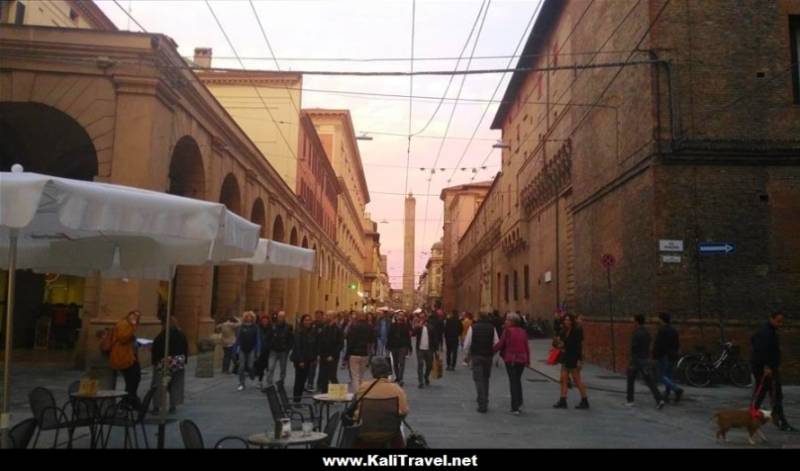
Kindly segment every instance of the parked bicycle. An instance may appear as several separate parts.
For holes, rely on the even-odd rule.
[[[738,387],[748,387],[752,385],[752,377],[750,368],[747,362],[741,358],[741,349],[728,341],[721,343],[721,350],[716,358],[702,350],[682,357],[676,366],[676,370],[680,373],[687,383],[695,387],[708,387],[712,381],[726,380]]]

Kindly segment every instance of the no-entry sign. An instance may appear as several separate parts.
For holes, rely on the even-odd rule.
[[[609,268],[613,267],[615,264],[615,258],[610,254],[604,254],[601,261],[603,266],[608,269]]]

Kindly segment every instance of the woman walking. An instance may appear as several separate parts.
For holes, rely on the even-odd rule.
[[[522,321],[519,315],[515,313],[510,313],[506,316],[505,327],[498,343],[493,348],[494,353],[500,351],[508,373],[511,396],[511,414],[520,415],[523,402],[521,376],[526,366],[530,366],[530,354],[527,333],[522,327]]]
[[[568,382],[570,377],[579,390],[582,399],[575,409],[588,409],[589,405],[585,386],[581,378],[580,371],[583,359],[582,354],[583,331],[581,327],[577,325],[573,316],[567,313],[562,319],[562,330],[555,342],[562,351],[560,361],[562,365],[560,380],[560,399],[553,407],[559,409],[567,409],[567,400]]]
[[[312,319],[310,315],[306,314],[302,316],[300,326],[295,336],[294,347],[291,354],[291,361],[293,362],[295,370],[295,379],[293,393],[293,401],[298,404],[301,400],[311,365],[317,361],[317,341],[315,331],[313,327]]]
[[[136,331],[138,327],[141,314],[138,310],[133,310],[128,313],[126,317],[117,322],[112,332],[113,338],[109,361],[109,366],[113,369],[122,373],[125,381],[125,389],[128,395],[128,399],[134,407],[138,408],[139,404],[139,399],[137,393],[138,387],[141,380],[141,368],[138,360],[135,343],[136,343]]]
[[[245,388],[245,376],[249,374],[251,380],[254,379],[254,371],[253,366],[256,355],[261,351],[261,336],[256,321],[255,314],[251,311],[244,312],[242,323],[238,329],[234,349],[238,353],[239,363],[239,382],[238,391],[243,391]]]
[[[169,396],[169,413],[175,412],[177,405],[182,405],[184,401],[185,367],[188,354],[188,343],[186,337],[179,328],[175,317],[171,317],[169,352],[165,357],[165,333],[166,329],[162,327],[162,332],[154,339],[152,350],[153,377],[151,387],[157,387],[162,376],[162,368],[166,367],[169,378],[167,389]],[[154,413],[158,413],[161,406],[160,401],[160,394],[156,394],[153,398],[154,404]]]

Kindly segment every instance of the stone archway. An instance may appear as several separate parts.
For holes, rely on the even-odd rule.
[[[214,271],[212,297],[212,314],[216,320],[220,320],[243,311],[245,302],[245,280],[248,268],[240,266],[215,266]],[[233,174],[229,173],[223,181],[221,189],[219,202],[223,204],[231,211],[241,216],[243,207],[239,183]]]
[[[210,311],[206,311],[211,295],[208,280],[212,272],[208,267],[178,266],[173,285],[173,307],[172,314],[177,319],[189,342],[190,349],[194,351],[197,339],[201,336],[201,323],[204,319],[210,331]],[[170,160],[168,193],[197,199],[206,199],[206,181],[205,170],[199,146],[193,137],[187,135],[178,140],[175,145]],[[159,289],[159,312],[163,314],[166,308],[167,290],[167,283],[161,283]],[[211,331],[202,333],[206,335]]]
[[[252,281],[252,267],[247,267],[245,305],[247,310],[265,311],[267,307],[269,284],[269,280]],[[261,198],[256,198],[253,203],[250,215],[250,221],[261,226],[260,237],[263,238],[266,236],[266,215],[265,206]]]
[[[270,280],[269,301],[269,311],[274,312],[285,309],[284,299],[285,285],[285,280],[275,278]],[[283,220],[281,216],[277,215],[273,221],[272,240],[279,242],[284,242],[285,238],[285,232]]]
[[[98,153],[90,135],[84,127],[72,117],[59,109],[37,102],[5,102],[0,102],[0,171],[8,172],[14,164],[22,164],[25,171],[81,180],[92,181],[98,174]],[[38,319],[50,319],[50,338],[48,349],[71,349],[83,343],[74,336],[76,326],[80,325],[79,312],[88,304],[84,299],[85,286],[90,279],[62,275],[49,277],[29,271],[18,271],[16,279],[14,325],[14,347],[33,348]],[[7,272],[0,269],[0,284],[3,288],[0,297],[0,303],[5,307]],[[0,335],[5,335],[4,322],[0,329]],[[86,338],[85,329],[81,333],[82,338]]]
[[[301,314],[305,314],[301,310],[301,304],[300,300],[301,292],[301,288],[300,277],[288,278],[286,281],[286,302],[287,318],[292,320],[294,322],[299,319]],[[290,233],[289,240],[289,244],[295,246],[299,245],[297,228],[293,227]]]

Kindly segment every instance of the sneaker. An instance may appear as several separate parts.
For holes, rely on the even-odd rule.
[[[237,391],[243,391],[245,388],[245,386],[243,385],[239,385],[237,389]]]
[[[425,378],[425,384],[426,386],[430,385],[430,381],[429,378]]]
[[[424,388],[424,384],[422,383],[420,383],[418,387],[419,389],[423,389]]]
[[[511,413],[512,414],[516,416],[520,416],[521,414],[520,410],[512,410]]]
[[[675,393],[675,397],[674,402],[675,404],[679,403],[683,395],[684,391],[681,389],[682,390],[677,390]]]
[[[783,421],[779,426],[779,430],[783,431],[784,432],[797,432],[798,430],[793,427],[785,421]]]
[[[664,400],[660,400],[657,405],[656,407],[659,411],[660,410],[664,407],[665,403],[665,401]]]
[[[478,413],[487,413],[488,411],[488,409],[486,408],[479,407],[477,410]]]
[[[635,403],[631,401],[629,402],[624,403],[625,406],[631,408],[635,406]]]

